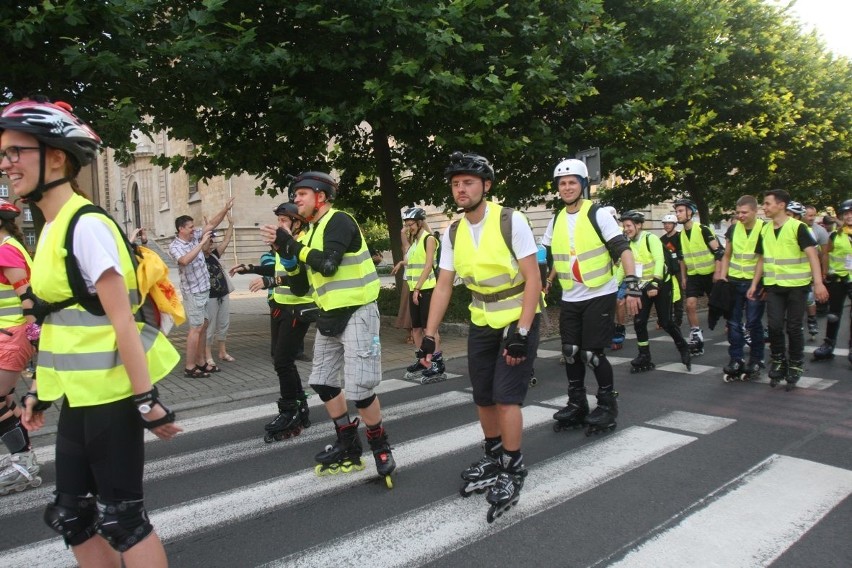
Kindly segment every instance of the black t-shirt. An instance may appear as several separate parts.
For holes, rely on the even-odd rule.
[[[220,255],[215,248],[210,255],[204,256],[210,276],[210,298],[220,298],[228,295],[228,290],[227,279],[223,268],[218,259]]]
[[[734,224],[729,226],[725,234],[726,241],[728,244],[727,246],[733,250],[734,230],[737,224]],[[763,254],[762,241],[762,235],[758,235],[758,236],[755,248],[755,253],[761,255]],[[750,236],[753,229],[745,229],[747,239]]]
[[[797,240],[800,250],[804,250],[809,247],[816,247],[816,242],[806,224],[802,223],[798,225],[797,236]],[[779,236],[780,232],[783,228],[783,225],[777,228],[773,227],[776,238]]]

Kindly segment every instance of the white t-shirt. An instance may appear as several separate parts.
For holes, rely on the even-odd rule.
[[[614,277],[610,281],[599,287],[592,289],[575,280],[572,288],[568,290],[563,289],[562,296],[562,301],[577,302],[616,292],[618,288]],[[621,235],[622,231],[613,217],[601,208],[599,208],[596,215],[596,219],[602,235],[607,242],[616,236]],[[566,212],[564,219],[568,226],[569,244],[569,251],[574,249],[573,237],[579,212],[571,213]],[[546,246],[552,246],[554,223],[557,216],[553,216],[549,223],[542,239],[542,244]],[[571,254],[570,265],[572,275],[576,257]]]
[[[94,283],[109,269],[114,269],[118,274],[122,273],[118,251],[114,236],[109,226],[110,221],[98,216],[87,215],[80,217],[74,230],[73,251],[84,280],[90,293],[95,293]],[[42,231],[46,234],[51,229],[52,223],[46,223]]]
[[[537,247],[532,230],[522,213],[514,211],[512,217],[512,249],[517,259],[522,259],[537,253]],[[443,234],[439,265],[441,269],[455,272],[454,255],[453,245],[450,240],[450,231],[446,230]],[[486,203],[486,210],[482,220],[475,224],[467,223],[475,248],[479,248],[479,243],[485,221],[489,213],[489,207]]]

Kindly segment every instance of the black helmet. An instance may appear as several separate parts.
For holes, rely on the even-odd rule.
[[[645,222],[645,218],[644,214],[638,211],[634,210],[629,210],[621,214],[620,219],[622,222],[628,220],[632,222],[641,224]]]
[[[329,174],[315,171],[308,171],[300,174],[291,182],[290,189],[291,196],[297,188],[309,188],[317,192],[321,191],[325,193],[327,201],[332,201],[336,194],[338,188],[338,184]]]
[[[487,159],[480,155],[473,153],[464,153],[457,151],[450,154],[450,164],[445,170],[445,176],[449,181],[454,175],[467,174],[477,176],[485,180],[495,181],[493,168]]]
[[[285,202],[277,206],[274,210],[274,214],[277,216],[283,215],[295,220],[302,222],[306,221],[302,216],[298,214],[298,207],[293,203],[289,202]]]
[[[426,219],[426,213],[422,208],[418,207],[414,207],[405,211],[402,216],[403,220],[412,220],[421,221]]]
[[[691,199],[681,198],[674,201],[674,207],[680,206],[684,206],[689,208],[693,213],[697,213],[697,206]]]
[[[72,107],[64,102],[53,103],[36,100],[22,100],[7,105],[0,115],[0,131],[7,130],[19,131],[33,136],[45,145],[63,150],[72,157],[77,170],[93,161],[102,141],[92,128],[72,113]]]
[[[849,211],[852,211],[852,199],[848,199],[844,201],[840,204],[839,210],[839,214],[841,215]]]

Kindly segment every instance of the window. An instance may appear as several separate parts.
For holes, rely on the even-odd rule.
[[[190,176],[188,182],[188,198],[191,200],[197,197],[198,191],[198,179],[194,177]]]
[[[27,207],[26,206],[23,210],[23,220],[26,222],[32,222],[33,220],[32,215],[32,211]]]
[[[34,230],[25,230],[24,235],[25,245],[32,246],[36,246],[36,235]]]
[[[4,184],[0,184],[0,197],[5,198],[9,197],[9,190],[8,185]]]

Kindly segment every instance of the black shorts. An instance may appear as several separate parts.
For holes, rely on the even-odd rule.
[[[692,297],[701,297],[705,295],[709,297],[713,287],[713,273],[705,275],[687,275],[686,287],[684,296],[687,298]]]
[[[561,301],[560,314],[560,336],[563,344],[577,345],[581,350],[588,350],[603,349],[611,346],[614,332],[614,321],[616,305],[616,292],[587,300],[572,302]]]
[[[119,401],[95,406],[70,407],[66,400],[61,410],[58,424],[56,444],[56,488],[59,493],[81,496],[91,493],[106,501],[138,500],[143,498],[142,484],[144,461],[144,430],[142,418],[132,400],[132,396]]]
[[[419,294],[419,304],[415,304],[413,300],[413,291],[409,293],[409,309],[413,329],[425,328],[427,324],[429,310],[430,308],[432,293],[434,289],[429,289],[421,290]]]
[[[539,322],[540,316],[536,315],[528,336],[528,356],[520,365],[514,366],[507,365],[503,356],[504,342],[504,331],[508,330],[505,337],[515,333],[516,323],[512,323],[506,329],[495,329],[487,326],[482,327],[471,324],[468,339],[469,374],[473,390],[474,403],[478,406],[491,406],[495,404],[522,404],[526,395],[536,356],[539,339]]]

